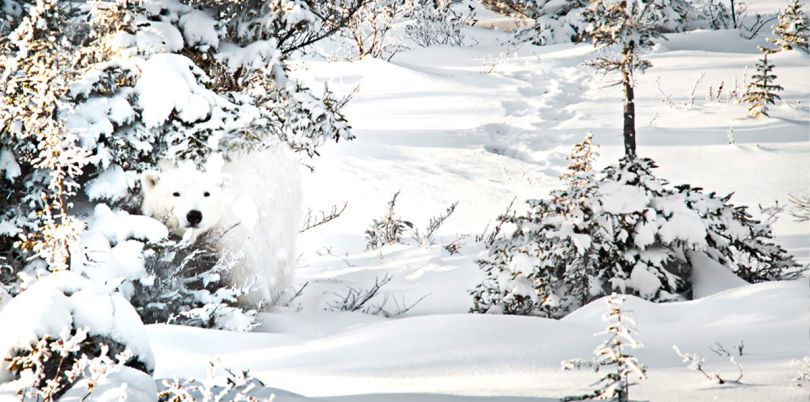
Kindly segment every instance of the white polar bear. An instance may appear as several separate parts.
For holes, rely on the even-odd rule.
[[[247,283],[254,283],[247,302],[270,301],[291,284],[295,260],[295,241],[300,226],[302,199],[300,163],[285,144],[279,144],[265,150],[233,155],[230,162],[224,163],[215,157],[203,173],[189,164],[160,172],[150,171],[144,172],[141,179],[143,194],[142,212],[165,223],[170,230],[186,239],[194,239],[200,234],[210,231],[225,233],[217,241],[216,246],[219,252],[231,252],[239,258],[231,276],[232,283],[241,287]]]

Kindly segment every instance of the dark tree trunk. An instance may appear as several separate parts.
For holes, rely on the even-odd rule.
[[[633,55],[633,43],[631,43],[623,49],[623,65],[621,66],[622,78],[622,83],[624,90],[623,130],[624,143],[625,151],[625,155],[631,158],[635,158],[636,152],[635,113],[634,89],[632,81]]]

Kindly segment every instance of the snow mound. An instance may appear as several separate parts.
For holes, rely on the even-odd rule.
[[[158,393],[155,381],[147,374],[129,367],[123,366],[117,371],[108,374],[98,382],[89,397],[85,397],[88,387],[88,379],[83,379],[78,382],[59,399],[60,402],[117,402],[121,401],[134,402],[156,402]]]
[[[57,272],[39,280],[8,303],[0,312],[0,360],[10,358],[19,352],[27,349],[45,335],[57,336],[73,329],[87,328],[89,336],[102,336],[122,344],[132,352],[135,359],[141,363],[151,372],[154,368],[154,360],[145,329],[136,311],[121,295],[114,293],[73,272]],[[11,376],[5,365],[0,365],[0,381],[10,380]]]
[[[690,253],[689,258],[692,268],[692,282],[693,298],[697,299],[713,295],[720,292],[750,284],[737,276],[726,267],[702,253]]]

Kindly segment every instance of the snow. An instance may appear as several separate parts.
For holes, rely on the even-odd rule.
[[[468,313],[472,302],[468,293],[483,277],[476,263],[487,251],[473,240],[516,198],[515,209],[525,210],[524,200],[544,197],[561,184],[557,178],[568,162],[562,156],[590,130],[599,146],[598,169],[621,157],[621,91],[581,63],[593,55],[590,45],[523,46],[509,50],[502,44],[510,35],[496,30],[468,29],[479,45],[466,48],[435,47],[405,51],[390,60],[330,61],[316,56],[304,60],[294,74],[312,88],[328,87],[340,95],[360,87],[345,111],[358,140],[325,145],[310,163],[315,173],[303,174],[303,206],[323,211],[346,200],[348,207],[340,218],[298,236],[294,288],[308,284],[302,295],[289,306],[261,314],[262,324],[251,334],[163,325],[146,326],[145,336],[155,355],[155,379],[189,376],[205,378],[209,360],[231,369],[248,369],[276,391],[278,401],[472,401],[541,402],[583,392],[598,376],[589,371],[559,372],[560,360],[591,355],[606,307],[605,299],[595,300],[561,320]],[[683,239],[697,250],[690,254],[694,301],[653,304],[629,295],[626,305],[640,329],[638,359],[650,367],[649,379],[633,390],[633,400],[676,401],[807,401],[807,390],[789,386],[796,369],[789,363],[810,351],[807,280],[749,284],[699,252],[707,237],[699,218],[680,198],[652,199],[635,187],[610,182],[600,187],[604,209],[612,213],[646,212],[648,223],[635,226],[637,246],[651,246],[659,235],[664,241]],[[732,203],[753,207],[784,201],[789,194],[810,194],[809,56],[793,51],[774,55],[775,70],[785,91],[771,119],[745,119],[745,104],[705,99],[709,88],[741,89],[764,41],[740,39],[739,30],[674,33],[649,56],[654,66],[637,77],[638,152],[661,166],[654,173],[674,184],[689,183],[720,194],[735,193]],[[213,23],[202,15],[175,10],[166,14],[180,19],[182,32],[155,21],[132,37],[120,36],[120,47],[138,46],[150,49],[137,84],[137,105],[149,127],[158,127],[174,112],[185,122],[206,120],[221,101],[196,80],[204,75],[182,56],[160,53],[184,44],[215,48],[215,56],[233,70],[247,66],[273,68],[280,58],[274,41],[257,42],[247,46],[215,42]],[[0,311],[0,323],[14,322],[13,331],[0,331],[0,345],[34,339],[38,331],[22,333],[21,326],[53,331],[75,320],[111,331],[143,333],[140,328],[125,329],[99,312],[126,309],[124,299],[101,288],[67,295],[60,290],[82,281],[69,276],[57,285],[38,282]],[[141,241],[158,242],[168,235],[162,223],[97,205],[82,243],[104,253],[96,262],[104,269],[84,274],[112,286],[142,276]],[[458,199],[457,213],[438,232],[436,246],[399,245],[364,251],[363,232],[397,190],[402,190],[396,213],[411,222],[424,222]],[[729,347],[741,339],[746,343],[744,385],[714,385],[684,367],[671,347],[702,353],[710,369],[727,370],[727,359],[707,351],[717,341]],[[328,310],[350,288],[364,289],[387,273],[393,278],[372,301],[392,309],[424,299],[396,318]],[[258,207],[279,200],[289,201],[301,196],[280,180],[261,183],[263,195],[287,194],[270,200],[243,198],[233,204],[234,215],[248,230],[264,214],[287,220],[284,207]],[[122,99],[114,104],[88,102],[78,115],[91,140],[134,113]],[[804,262],[810,262],[810,227],[783,214],[774,226],[778,241]],[[666,256],[649,247],[625,282],[645,295],[658,291],[661,280],[644,267]],[[242,159],[230,167],[244,189],[258,186],[251,177],[292,174],[288,167]],[[130,188],[130,179],[110,165],[88,189],[90,199],[110,198]],[[155,395],[146,376],[121,373],[93,398],[116,398],[123,385]],[[477,25],[515,26],[517,21],[488,13]],[[512,260],[511,271],[525,275],[535,261],[526,256]],[[16,163],[0,150],[0,169],[8,180]],[[586,249],[590,239],[562,230],[578,250]],[[772,12],[782,5],[770,0],[751,4],[758,11]],[[461,245],[461,253],[452,256],[441,247],[455,240]],[[289,23],[308,19],[302,8]],[[526,280],[519,293],[535,295]],[[726,144],[730,128],[736,144]],[[694,102],[689,100],[693,84],[697,88]],[[673,103],[663,102],[659,87]],[[740,238],[745,231],[731,227]]]
[[[659,278],[648,270],[645,264],[639,262],[633,269],[630,276],[629,281],[633,288],[637,290],[642,297],[650,297],[654,296],[661,286],[661,282]]]
[[[226,64],[230,70],[235,71],[241,68],[250,68],[271,70],[273,66],[280,62],[281,53],[277,48],[275,39],[254,42],[244,48],[231,44],[223,44],[216,56],[218,60]]]
[[[647,208],[650,198],[642,189],[636,186],[627,185],[616,182],[608,182],[601,185],[598,190],[602,197],[602,208],[607,212],[613,214],[623,214],[642,211]]]
[[[136,402],[157,402],[157,385],[152,377],[147,374],[129,367],[124,366],[119,369],[105,376],[95,385],[92,393],[86,398],[88,379],[82,379],[62,396],[58,401],[62,402],[117,402],[121,401]]]
[[[48,335],[56,336],[72,328],[86,328],[89,335],[106,336],[125,345],[133,354],[150,369],[154,367],[154,360],[144,327],[134,308],[120,295],[114,294],[73,272],[57,272],[37,281],[26,290],[6,304],[0,312],[0,323],[4,323],[4,330],[0,332],[0,355],[3,359],[13,356],[17,351],[27,349],[42,337]],[[0,368],[0,381],[7,381],[11,376],[3,364]]]
[[[21,174],[20,166],[16,161],[12,152],[4,148],[0,150],[0,172],[4,173],[4,176],[6,180],[13,182],[15,178]]]
[[[134,186],[137,181],[137,173],[132,171],[126,172],[118,165],[111,165],[94,179],[89,182],[85,188],[85,192],[91,201],[100,200],[108,200],[114,202],[119,200],[127,195],[130,189]]]
[[[139,239],[154,243],[160,241],[168,236],[168,229],[160,222],[152,218],[140,215],[131,215],[125,211],[118,210],[114,211],[109,208],[106,204],[99,204],[95,206],[93,217],[86,233],[89,235],[99,234],[103,236],[112,243],[119,243],[128,239]]]
[[[706,246],[706,228],[699,215],[687,206],[684,197],[680,195],[673,195],[667,198],[658,197],[653,199],[653,205],[664,213],[666,220],[660,227],[657,232],[663,241],[667,242],[671,242],[677,239],[683,240],[688,244],[699,248]]]
[[[202,120],[210,115],[214,96],[211,92],[199,84],[195,76],[204,76],[204,72],[194,65],[192,61],[183,56],[167,53],[152,55],[141,67],[141,75],[135,87],[143,120],[147,127],[156,127],[164,123],[172,112],[176,112],[181,120],[189,123]]]
[[[733,274],[728,269],[704,254],[700,253],[690,253],[689,259],[693,266],[692,277],[694,298],[702,298],[731,289],[738,288],[750,284]]]
[[[179,22],[180,27],[183,29],[183,36],[187,45],[200,47],[205,49],[208,48],[217,48],[219,44],[219,36],[217,32],[216,21],[205,12],[198,10],[193,10],[188,13],[181,16]]]

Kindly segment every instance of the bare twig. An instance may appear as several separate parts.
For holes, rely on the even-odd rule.
[[[484,245],[488,248],[492,246],[500,233],[504,224],[510,219],[510,215],[514,215],[514,211],[512,209],[517,197],[515,196],[510,202],[506,209],[505,213],[498,218],[498,222],[491,232],[487,234],[487,230],[489,226],[485,227],[484,232],[480,235],[480,239],[484,241]]]
[[[318,213],[314,213],[311,208],[308,211],[304,223],[299,230],[299,234],[306,231],[329,222],[341,216],[344,211],[346,210],[348,203],[345,201],[341,208],[336,204],[332,206],[329,212],[323,211],[319,211]]]
[[[657,89],[660,94],[661,94],[662,98],[661,100],[668,106],[674,108],[675,106],[674,102],[671,100],[670,96],[663,91],[661,84],[661,75],[656,78]]]
[[[695,96],[696,91],[698,86],[705,76],[705,73],[701,73],[700,75],[695,82],[691,90],[691,92],[689,98],[689,106],[694,106]]]
[[[677,346],[672,346],[675,353],[682,358],[684,363],[688,363],[689,368],[700,373],[709,380],[717,384],[727,384],[731,383],[740,384],[743,377],[743,369],[741,364],[732,356],[728,353],[729,361],[738,369],[738,375],[736,379],[730,380],[722,377],[718,370],[710,373],[704,370],[705,360],[696,354],[694,353],[682,353]]]
[[[392,279],[392,275],[386,274],[384,276],[375,278],[375,283],[368,289],[359,289],[350,287],[345,294],[342,295],[336,292],[332,293],[339,298],[337,302],[331,303],[327,306],[327,310],[336,311],[359,311],[365,308],[366,304],[377,295],[382,287],[389,283]]]
[[[454,212],[457,205],[458,205],[458,200],[449,206],[446,211],[430,219],[424,234],[420,233],[418,228],[414,229],[412,237],[420,246],[428,246],[434,244],[434,237],[435,233]]]

